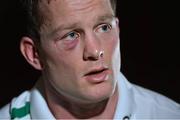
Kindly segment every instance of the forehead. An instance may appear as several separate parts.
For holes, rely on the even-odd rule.
[[[39,4],[40,6],[40,10],[43,15],[45,20],[45,24],[43,25],[43,29],[47,29],[48,27],[48,31],[52,31],[55,27],[70,24],[74,22],[79,23],[87,24],[91,23],[96,20],[99,19],[100,16],[104,17],[105,16],[114,16],[114,13],[111,6],[110,0],[49,0],[42,0],[41,4]],[[102,19],[104,19],[103,17]],[[51,30],[49,29],[53,29]]]
[[[68,14],[69,15],[80,15],[80,13],[89,13],[89,14],[98,9],[94,9],[96,8],[105,9],[108,10],[112,10],[111,4],[110,0],[41,0],[40,4],[39,5],[40,11],[48,17],[58,16],[60,15],[64,17]]]

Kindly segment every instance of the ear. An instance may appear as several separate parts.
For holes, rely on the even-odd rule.
[[[115,18],[117,30],[118,30],[118,34],[120,32],[119,19],[117,18]]]
[[[23,37],[21,40],[20,45],[20,49],[23,56],[25,57],[26,61],[36,69],[38,70],[42,70],[42,67],[38,53],[38,52],[35,45],[33,40],[31,38],[27,37]]]

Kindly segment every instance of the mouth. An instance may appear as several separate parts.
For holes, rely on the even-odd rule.
[[[84,75],[86,76],[91,75],[98,74],[108,69],[106,68],[100,68],[102,69],[92,70],[86,74]]]
[[[90,70],[87,74],[84,75],[85,79],[86,80],[91,83],[100,83],[108,80],[110,72],[111,71],[107,68],[100,68],[98,69],[94,69]]]

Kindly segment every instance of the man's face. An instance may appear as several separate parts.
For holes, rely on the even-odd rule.
[[[69,99],[79,102],[89,103],[96,102],[103,100],[109,97],[113,94],[116,87],[116,81],[115,77],[120,69],[119,41],[118,20],[114,18],[114,14],[109,0],[51,0],[48,4],[45,0],[40,4],[41,12],[43,12],[45,20],[43,25],[41,28],[41,37],[40,54],[40,58],[43,64],[42,74],[45,79],[50,84],[47,87],[51,86],[60,94],[64,96]]]

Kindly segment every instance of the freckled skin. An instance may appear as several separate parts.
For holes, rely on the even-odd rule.
[[[83,104],[95,104],[110,98],[112,96],[117,96],[116,85],[116,75],[120,69],[119,36],[119,31],[117,21],[115,26],[113,26],[111,30],[107,32],[101,32],[101,28],[96,27],[102,23],[97,21],[98,16],[102,16],[108,14],[113,16],[113,11],[110,4],[109,0],[52,0],[47,3],[42,1],[41,6],[40,4],[41,11],[48,11],[48,13],[43,15],[49,19],[45,23],[41,28],[41,44],[39,48],[39,53],[43,66],[42,73],[42,77],[45,81],[45,86],[47,93],[48,101],[51,107],[54,99],[62,99],[62,98],[70,103]],[[92,84],[85,80],[84,75],[92,68],[100,65],[107,66],[111,73],[109,76],[108,80],[99,84]],[[63,37],[57,38],[67,33],[72,30],[64,30],[58,31],[57,37],[52,36],[48,37],[46,35],[50,33],[59,26],[67,26],[70,24],[75,22],[79,24],[75,29],[77,28],[78,38],[71,42],[64,40],[68,38],[60,39]],[[89,59],[91,57],[97,52],[95,51],[102,51],[104,52],[103,56],[95,60]]]

